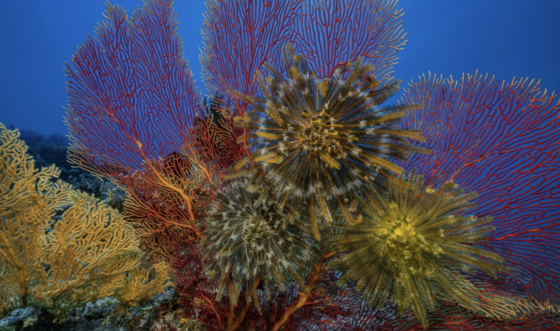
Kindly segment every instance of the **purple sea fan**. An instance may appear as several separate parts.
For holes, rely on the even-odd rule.
[[[410,86],[401,102],[424,104],[423,108],[406,112],[401,128],[421,130],[429,141],[418,144],[433,151],[431,155],[414,155],[404,168],[415,169],[426,176],[427,185],[437,186],[443,182],[453,180],[467,191],[476,191],[480,196],[474,201],[479,207],[475,212],[478,217],[493,216],[496,230],[486,244],[505,257],[513,279],[531,298],[560,303],[560,262],[558,255],[560,247],[560,101],[555,93],[548,95],[546,90],[541,91],[538,83],[524,79],[501,82],[476,74],[464,76],[458,81],[428,76]],[[497,286],[506,285],[503,279]]]

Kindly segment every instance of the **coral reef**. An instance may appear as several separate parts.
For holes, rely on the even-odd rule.
[[[200,243],[201,249],[205,252],[208,262],[206,270],[210,277],[215,273],[219,274],[221,281],[217,299],[219,300],[226,286],[233,305],[237,305],[237,300],[240,292],[245,292],[247,302],[253,301],[259,310],[257,288],[264,291],[269,299],[275,286],[283,290],[288,282],[295,281],[303,287],[305,277],[309,272],[319,253],[314,242],[306,231],[306,205],[293,200],[284,206],[273,200],[261,197],[265,194],[262,189],[249,193],[247,189],[249,180],[245,177],[229,182],[227,193],[217,192],[217,201],[210,206],[209,217],[200,224],[204,237]],[[227,277],[231,274],[231,280]]]
[[[556,187],[560,174],[558,163],[560,101],[525,80],[498,85],[474,75],[460,81],[425,80],[412,86],[397,106],[384,107],[382,103],[399,88],[391,75],[396,56],[405,41],[395,0],[208,1],[203,32],[204,48],[201,58],[206,86],[214,97],[210,104],[200,96],[183,55],[170,0],[151,0],[129,17],[120,6],[107,5],[107,22],[98,27],[98,38],[89,37],[66,67],[68,78],[68,126],[71,134],[70,163],[122,188],[127,196],[123,209],[126,220],[133,225],[145,249],[173,265],[185,318],[201,322],[209,330],[415,330],[429,327],[445,330],[521,329],[552,330],[560,325],[556,308],[560,299],[558,245],[560,196]],[[316,257],[301,259],[303,251],[316,252]],[[299,263],[308,268],[301,274],[293,267]],[[287,245],[280,236],[286,236],[298,245]]]
[[[317,208],[328,225],[333,218],[326,205],[329,200],[337,201],[347,221],[352,224],[356,222],[345,206],[345,201],[350,199],[354,191],[359,190],[369,181],[376,181],[379,176],[387,177],[391,173],[403,173],[402,169],[394,164],[394,160],[406,161],[412,152],[429,152],[408,143],[411,139],[424,140],[419,131],[399,129],[395,127],[406,110],[416,106],[409,105],[378,107],[398,90],[399,80],[383,86],[371,75],[375,68],[360,59],[348,66],[350,71],[336,70],[332,77],[320,81],[308,67],[304,57],[296,54],[289,43],[283,51],[287,77],[278,72],[268,62],[264,65],[272,74],[265,83],[260,72],[256,72],[264,98],[256,98],[234,93],[255,108],[235,120],[249,132],[243,138],[254,150],[250,156],[237,163],[232,170],[238,170],[225,178],[231,178],[248,173],[253,174],[249,187],[259,188],[266,183],[272,199],[278,200],[282,206],[293,191],[297,197],[309,200],[312,229],[316,238],[320,239]],[[251,165],[243,171],[239,171],[247,163]]]
[[[466,193],[453,182],[448,182],[435,189],[424,185],[424,178],[411,171],[405,181],[413,187],[390,187],[388,194],[374,194],[378,202],[373,206],[356,196],[357,208],[366,215],[360,224],[353,226],[336,223],[328,241],[334,252],[345,252],[341,256],[330,261],[327,266],[343,272],[337,283],[342,284],[351,281],[357,281],[356,289],[363,292],[369,303],[381,309],[392,292],[392,302],[397,305],[401,314],[411,308],[424,327],[428,327],[427,312],[435,309],[438,297],[450,298],[475,311],[481,304],[481,294],[476,285],[462,274],[484,272],[496,278],[499,272],[508,271],[502,265],[504,259],[494,252],[481,247],[493,230],[491,217],[481,218],[461,214],[477,207],[469,201],[477,197],[476,193]]]
[[[4,315],[14,309],[30,306],[47,308],[55,317],[55,321],[63,321],[72,309],[104,297],[114,296],[120,301],[115,313],[125,312],[127,307],[134,307],[138,301],[147,299],[170,285],[167,266],[163,264],[154,265],[156,277],[149,280],[148,271],[137,268],[142,255],[133,228],[125,222],[120,214],[86,193],[71,190],[71,186],[61,181],[52,182],[50,178],[56,178],[59,172],[54,165],[37,171],[32,158],[26,153],[27,149],[23,141],[18,139],[19,133],[7,129],[0,123],[0,203],[3,207],[0,213],[0,314]],[[69,205],[58,222],[53,222],[54,213]]]

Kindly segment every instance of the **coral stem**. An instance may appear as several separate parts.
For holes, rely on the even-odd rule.
[[[297,302],[286,310],[280,319],[276,322],[271,330],[274,331],[278,331],[288,320],[294,313],[304,306],[308,299],[312,291],[320,277],[320,271],[321,269],[319,264],[315,264],[313,267],[313,274],[310,279],[306,287],[302,289],[304,291],[300,291],[299,298]]]
[[[251,301],[247,300],[242,310],[235,320],[234,319],[234,314],[236,306],[232,303],[230,303],[230,312],[228,318],[227,327],[227,331],[233,331],[237,329],[241,324],[245,318],[246,315],[251,303]],[[257,287],[260,281],[260,277],[259,276],[256,280],[255,288]],[[231,284],[229,280],[227,280],[227,284],[231,291]]]

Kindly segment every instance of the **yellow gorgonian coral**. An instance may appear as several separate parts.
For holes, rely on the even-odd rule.
[[[346,253],[328,262],[328,266],[343,272],[338,284],[357,281],[357,290],[362,291],[371,304],[381,309],[389,296],[398,307],[401,314],[410,308],[425,328],[428,324],[427,311],[435,308],[437,292],[442,297],[453,299],[468,308],[474,309],[481,292],[464,274],[482,271],[494,277],[506,268],[502,266],[503,259],[494,252],[476,245],[484,241],[494,229],[489,223],[492,217],[479,218],[461,213],[476,207],[469,201],[477,197],[477,193],[466,193],[451,181],[436,189],[426,188],[422,177],[412,173],[407,178],[407,186],[395,187],[389,186],[386,194],[376,194],[378,210],[356,195],[357,208],[364,214],[362,223],[352,226],[336,222],[334,229],[328,236],[326,243],[333,251]]]
[[[328,222],[332,220],[328,206],[330,200],[340,205],[348,222],[355,223],[351,213],[343,207],[355,190],[360,188],[367,182],[392,173],[403,173],[402,169],[393,162],[397,160],[406,161],[413,151],[425,151],[410,144],[408,139],[423,140],[419,131],[403,130],[396,127],[405,111],[414,107],[409,105],[378,107],[398,90],[399,81],[383,86],[371,74],[375,68],[359,59],[347,68],[337,70],[331,78],[320,79],[309,69],[304,58],[296,54],[289,44],[284,50],[284,60],[287,71],[284,76],[268,64],[264,65],[272,74],[265,83],[259,71],[257,73],[263,94],[262,98],[237,95],[255,108],[236,118],[236,123],[244,127],[249,133],[240,140],[250,142],[255,151],[252,155],[237,163],[228,178],[253,173],[250,185],[253,189],[266,185],[270,198],[283,204],[292,192],[298,197],[308,200],[314,236],[319,239],[318,218],[322,215]],[[241,169],[248,162],[251,166],[244,170]]]
[[[115,296],[121,301],[114,312],[124,312],[127,307],[136,305],[138,301],[149,298],[171,285],[168,266],[162,262],[153,266],[157,273],[155,279],[149,280],[149,272],[138,268],[142,253],[133,227],[125,222],[122,215],[94,197],[78,191],[72,191],[71,185],[60,180],[53,182],[50,178],[56,178],[61,172],[53,165],[36,171],[32,157],[27,154],[27,148],[22,140],[18,139],[20,133],[6,129],[0,122],[0,318],[12,309],[30,306],[40,306],[49,309],[56,317],[55,321],[63,321],[72,309],[104,297]],[[54,220],[55,213],[67,207],[58,221]]]

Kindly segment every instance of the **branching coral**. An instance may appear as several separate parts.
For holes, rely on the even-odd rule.
[[[421,129],[429,141],[420,145],[435,151],[431,156],[415,155],[404,168],[415,169],[426,176],[426,181],[433,185],[452,179],[467,191],[479,192],[477,215],[493,215],[492,225],[497,229],[487,244],[507,255],[507,261],[512,279],[529,295],[543,302],[549,301],[560,305],[560,220],[560,192],[557,187],[560,179],[560,101],[557,93],[548,91],[538,81],[525,78],[500,81],[494,77],[476,72],[457,79],[432,74],[421,77],[419,81],[411,83],[403,98],[403,103],[422,103],[426,107],[406,114],[401,124],[402,128]]]
[[[263,195],[262,189],[252,192],[247,191],[248,179],[240,178],[230,182],[229,193],[219,193],[208,220],[202,223],[204,238],[201,242],[201,248],[206,251],[206,257],[209,261],[206,270],[211,277],[217,272],[221,279],[220,293],[228,286],[232,303],[236,305],[238,296],[243,287],[248,299],[258,305],[256,294],[259,282],[269,298],[271,288],[276,285],[283,289],[288,282],[294,280],[303,286],[305,278],[317,253],[305,224],[306,216],[303,209],[305,206],[296,201],[291,201],[290,205],[283,206]],[[230,273],[233,283],[228,283]]]
[[[398,90],[399,81],[383,86],[370,74],[374,69],[372,65],[364,63],[359,59],[352,65],[350,71],[337,70],[333,76],[324,80],[318,79],[308,67],[304,58],[297,54],[289,44],[283,52],[287,74],[286,78],[269,64],[265,65],[272,74],[265,85],[261,73],[257,72],[264,96],[259,98],[236,94],[255,108],[247,112],[244,117],[237,117],[237,122],[250,132],[244,137],[256,150],[252,155],[237,163],[230,178],[248,173],[255,174],[248,185],[255,188],[267,184],[266,193],[283,205],[292,192],[297,196],[309,200],[312,227],[315,237],[319,240],[318,211],[330,222],[332,216],[327,204],[330,200],[337,201],[347,221],[352,224],[356,222],[344,205],[354,192],[366,183],[390,172],[402,173],[402,169],[392,160],[406,160],[413,151],[426,152],[421,148],[415,148],[409,143],[409,139],[423,140],[419,131],[399,129],[395,127],[406,110],[414,106],[409,105],[378,107]],[[243,171],[239,171],[248,162],[252,166]]]
[[[144,249],[153,253],[154,261],[161,260],[171,261],[173,253],[173,247],[181,242],[185,244],[195,243],[199,235],[195,225],[208,212],[204,209],[211,192],[204,190],[205,174],[206,169],[201,167],[199,160],[186,153],[171,153],[164,159],[152,160],[143,165],[142,169],[122,178],[127,187],[128,195],[124,203],[124,218],[133,225]]]
[[[214,166],[219,169],[226,169],[232,164],[238,161],[247,155],[247,151],[237,141],[238,137],[244,134],[243,129],[233,124],[233,117],[228,113],[232,107],[229,101],[219,94],[216,94],[209,100],[205,98],[201,106],[199,115],[194,121],[192,129],[196,141],[195,145],[201,156],[204,161],[213,163]]]
[[[366,214],[362,223],[352,226],[338,223],[328,241],[334,251],[346,253],[329,262],[329,266],[344,272],[338,283],[357,280],[357,290],[362,291],[371,304],[382,308],[390,294],[402,313],[411,308],[424,327],[428,326],[427,311],[435,309],[438,295],[451,298],[468,308],[475,309],[475,301],[480,295],[480,290],[463,274],[481,271],[494,277],[507,269],[502,266],[503,259],[494,252],[476,245],[484,241],[493,230],[490,217],[480,218],[460,214],[477,206],[469,201],[477,197],[477,193],[466,193],[453,182],[448,182],[436,189],[424,186],[424,178],[412,172],[408,175],[407,182],[412,186],[390,187],[386,196],[374,193],[378,200],[379,210],[357,196],[358,209]]]
[[[18,132],[8,130],[0,123],[0,233],[0,314],[11,309],[30,305],[46,307],[54,313],[58,320],[63,320],[70,309],[101,298],[114,295],[121,300],[120,311],[163,290],[169,284],[167,266],[163,264],[156,265],[157,277],[148,282],[148,272],[137,269],[142,255],[133,228],[124,222],[122,216],[90,195],[72,191],[70,185],[61,181],[51,182],[51,177],[57,177],[60,171],[53,166],[36,171],[31,157],[26,154],[27,147],[18,137]],[[71,205],[53,225],[51,221],[56,212],[67,205]],[[52,231],[46,232],[52,225]]]
[[[317,0],[209,1],[203,31],[204,47],[201,59],[206,86],[225,98],[219,107],[205,108],[181,52],[171,0],[149,0],[143,9],[128,17],[120,7],[108,6],[108,22],[99,27],[99,39],[89,38],[68,67],[68,123],[73,140],[71,162],[126,186],[130,196],[127,219],[143,226],[140,236],[159,255],[182,260],[175,265],[189,317],[201,319],[211,330],[281,330],[417,330],[429,321],[435,330],[554,329],[559,323],[556,311],[539,312],[539,304],[560,299],[558,247],[558,143],[558,99],[523,81],[501,84],[476,75],[457,81],[426,80],[412,87],[403,103],[423,106],[379,107],[399,86],[391,80],[397,53],[405,42],[396,0]],[[258,249],[279,241],[288,230],[288,237],[319,235],[324,218],[337,224],[322,245],[334,248],[319,259],[301,260],[298,249]],[[294,277],[281,261],[291,267],[315,260],[304,287],[281,280]],[[255,152],[230,173],[231,177],[252,175],[241,189],[222,182],[225,169],[249,152]],[[462,193],[449,182],[452,178],[468,192],[478,192],[476,215],[482,219],[461,216],[475,195]],[[507,256],[510,273],[496,281],[490,278],[503,269],[499,256],[478,246],[483,244]],[[224,190],[206,223],[206,201],[217,187]],[[290,208],[302,216],[300,232],[297,221],[280,229],[278,219],[290,214]],[[425,183],[412,174],[407,186],[401,167],[426,175]],[[289,41],[306,59],[285,48],[283,69],[280,49]],[[359,289],[381,308],[367,307],[355,290]],[[200,230],[207,238],[202,248],[196,245]],[[257,298],[263,314],[259,315],[250,301]],[[219,273],[219,278],[208,279],[203,271]],[[226,287],[232,295],[216,302]],[[490,237],[489,214],[497,231]],[[432,149],[431,156],[409,154]],[[329,271],[323,266],[336,253]],[[398,317],[395,305],[408,313]],[[242,128],[232,125],[234,116]],[[175,247],[185,248],[174,256]],[[269,263],[265,254],[274,254]],[[264,299],[267,289],[272,298]]]

